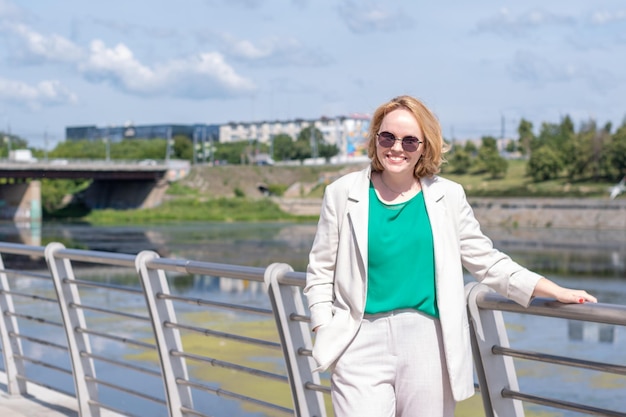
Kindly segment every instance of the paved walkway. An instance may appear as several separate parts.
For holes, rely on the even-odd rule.
[[[78,417],[78,406],[76,398],[31,383],[27,383],[27,389],[28,395],[24,396],[12,396],[8,394],[6,374],[0,370],[0,417]],[[101,417],[124,417],[119,414],[108,410],[101,409]]]
[[[6,374],[0,370],[0,417],[78,417],[77,406],[77,400],[70,396],[27,382],[27,389],[28,395],[24,396],[12,396],[8,394]]]
[[[32,384],[27,384],[27,388],[29,395],[24,397],[18,396],[10,396],[7,392],[6,379],[4,374],[0,372],[0,416],[5,417],[78,417],[76,399],[45,388],[39,387]]]

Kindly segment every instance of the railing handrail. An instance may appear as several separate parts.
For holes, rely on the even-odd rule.
[[[557,318],[586,321],[600,323],[626,326],[626,305],[619,305],[603,303],[565,304],[552,299],[536,297],[530,303],[528,307],[524,307],[494,292],[483,292],[477,299],[478,307],[482,309],[495,310],[506,312],[518,313]]]
[[[7,390],[14,395],[27,395],[26,381],[35,382],[27,376],[25,363],[33,363],[73,375],[79,413],[83,417],[100,416],[101,410],[111,410],[132,415],[99,398],[99,386],[120,390],[138,398],[152,401],[157,397],[140,391],[140,387],[126,388],[96,376],[95,362],[142,372],[150,377],[160,376],[163,386],[163,403],[172,417],[188,414],[204,416],[203,411],[194,406],[192,392],[205,392],[270,409],[279,414],[292,414],[299,417],[326,417],[329,387],[314,371],[309,313],[304,303],[302,291],[305,285],[305,272],[294,271],[288,264],[273,264],[263,268],[188,260],[163,258],[150,250],[133,255],[66,248],[56,241],[43,247],[0,242],[0,342],[8,381]],[[537,298],[526,308],[495,294],[482,284],[473,283],[466,286],[476,368],[486,415],[523,416],[522,401],[607,416],[626,416],[625,413],[535,396],[519,390],[512,358],[562,364],[624,375],[626,367],[618,364],[609,364],[515,349],[509,346],[502,314],[506,312],[553,317],[622,326],[626,325],[626,306],[602,304],[564,305],[552,300]],[[67,348],[55,343],[55,347],[67,350],[73,369],[66,371],[42,358],[31,358],[25,355],[21,342],[47,345],[53,342],[21,334],[18,325],[21,319],[44,323],[51,321],[17,312],[13,299],[29,297],[23,288],[19,292],[11,291],[11,281],[30,274],[5,267],[4,254],[32,257],[45,257],[61,314],[57,319],[65,330]],[[171,274],[215,276],[263,286],[272,309],[171,294],[166,271]],[[207,383],[190,379],[187,361],[206,364],[288,385],[294,409],[246,394],[213,387]],[[285,375],[256,368],[252,365],[232,363],[201,352],[186,351],[183,347],[181,332],[244,343],[259,349],[281,349],[285,365]],[[175,307],[185,303],[206,311],[212,310],[242,313],[261,317],[274,316],[279,342],[238,336],[226,331],[186,324]],[[141,367],[118,358],[112,359],[91,350],[94,338],[103,338],[141,348],[154,350],[158,356],[159,371]],[[129,321],[151,324],[153,341],[131,339],[126,335],[106,334],[90,326],[85,317],[85,312],[123,318]],[[125,268],[137,276],[141,291],[129,286],[91,283],[76,277],[82,271],[74,268],[73,262]],[[129,313],[91,305],[79,293],[85,289],[111,292],[117,290],[129,296],[144,295],[145,311]],[[41,299],[39,294],[29,296],[33,300]],[[45,277],[38,271],[38,279]]]
[[[626,417],[626,412],[596,407],[522,392],[519,388],[513,358],[519,358],[537,362],[564,365],[581,369],[590,369],[606,373],[626,375],[626,366],[554,355],[511,348],[501,312],[515,313],[622,326],[626,326],[626,306],[600,303],[564,304],[554,300],[542,298],[534,298],[528,307],[524,307],[496,293],[483,284],[471,283],[466,286],[474,358],[485,411],[487,417],[499,416],[524,417],[522,401],[567,410],[571,410],[592,415],[612,417]]]

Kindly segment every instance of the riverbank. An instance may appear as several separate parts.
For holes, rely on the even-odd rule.
[[[626,230],[626,200],[557,198],[487,198],[476,197],[468,199],[478,220],[484,226],[515,228],[551,228],[556,229],[567,228],[611,230]],[[322,199],[275,198],[274,200],[284,212],[299,216],[319,216]]]
[[[83,219],[89,222],[99,224],[116,224],[200,221],[301,221],[317,220],[325,186],[346,173],[361,169],[366,165],[360,164],[338,166],[223,166],[217,167],[195,166],[186,178],[171,184],[163,204],[158,208],[139,210],[95,210]],[[521,197],[498,191],[511,184],[523,182],[523,175],[519,173],[504,183],[488,182],[478,192],[471,183],[466,186],[463,178],[454,178],[466,187],[468,198],[481,225],[514,228],[570,228],[626,230],[626,198],[609,199],[608,194],[600,195],[590,187],[579,185],[574,195],[586,190],[585,197],[573,197],[553,183],[554,196],[546,197],[531,195]],[[541,184],[541,195],[545,194],[548,185]]]

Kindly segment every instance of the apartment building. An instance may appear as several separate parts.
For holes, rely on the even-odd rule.
[[[341,116],[333,118],[325,117],[310,120],[300,119],[277,121],[239,122],[230,122],[222,125],[198,124],[187,125],[177,124],[135,125],[128,123],[121,126],[98,127],[94,125],[66,127],[66,140],[73,141],[81,140],[119,142],[125,139],[143,139],[172,138],[179,135],[186,136],[195,143],[202,144],[214,142],[225,143],[244,141],[259,141],[259,143],[271,144],[272,138],[279,134],[286,134],[295,140],[303,129],[313,125],[322,132],[325,143],[338,145],[340,157],[346,157],[366,154],[366,140],[370,119],[369,115],[354,114],[349,116]]]

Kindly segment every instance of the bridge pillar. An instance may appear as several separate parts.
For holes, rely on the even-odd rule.
[[[42,216],[41,195],[41,181],[33,180],[28,182],[21,182],[6,184],[0,184],[0,219],[8,219],[16,221],[41,221]]]

